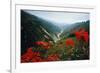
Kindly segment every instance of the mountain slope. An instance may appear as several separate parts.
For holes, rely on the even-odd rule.
[[[23,53],[27,50],[25,49],[32,46],[35,46],[33,43],[37,41],[49,41],[56,42],[58,38],[57,39],[56,33],[60,32],[61,30],[61,29],[52,23],[43,19],[38,17],[34,15],[32,15],[22,10],[21,13],[21,48],[25,50],[22,50],[22,54]]]
[[[87,21],[75,23],[74,24],[66,25],[64,27],[63,34],[62,32],[61,37],[66,37],[73,33],[81,28],[82,28],[89,32],[89,27],[90,21],[88,19]]]

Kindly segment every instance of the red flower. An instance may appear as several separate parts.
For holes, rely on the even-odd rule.
[[[23,62],[28,61],[33,57],[33,53],[32,48],[28,48],[26,53],[21,56],[22,63]]]
[[[83,40],[87,43],[88,43],[89,37],[88,32],[84,32],[83,35]]]
[[[73,40],[73,39],[70,38],[66,40],[66,47],[70,46],[73,47],[75,46],[75,44]]]
[[[37,41],[36,44],[37,45],[42,47],[46,49],[49,49],[50,47],[50,43],[41,41]]]
[[[32,48],[28,48],[26,53],[21,56],[21,61],[22,63],[26,62],[30,62],[33,58],[35,59],[36,58],[37,60],[37,57],[40,57],[40,52],[33,52]]]
[[[87,43],[88,43],[89,37],[88,32],[85,31],[85,29],[80,29],[79,31],[75,32],[75,35],[78,40],[82,40]]]
[[[35,56],[40,57],[40,52],[33,52],[33,57],[37,57]]]
[[[38,56],[34,57],[31,59],[31,62],[41,62],[42,61],[41,57],[36,57]]]
[[[77,31],[76,33],[75,31],[75,35],[78,40],[81,40],[81,33]]]
[[[27,49],[27,53],[33,53],[33,51],[32,47],[31,47]]]
[[[59,55],[57,54],[52,54],[48,56],[47,61],[55,61],[59,60]]]
[[[21,62],[26,62],[30,61],[31,58],[32,60],[33,54],[34,53],[26,53],[22,55],[21,58]]]

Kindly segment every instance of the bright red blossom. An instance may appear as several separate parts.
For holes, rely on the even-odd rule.
[[[50,47],[50,43],[42,41],[38,41],[37,40],[36,45],[43,47],[41,48],[49,49]]]
[[[32,48],[28,48],[26,53],[21,56],[21,62],[23,63],[24,62],[28,62],[32,60],[33,59],[37,59],[37,56],[39,59],[40,55],[40,52],[33,52]]]
[[[78,40],[81,40],[81,33],[77,31],[77,32],[74,33],[75,35]]]
[[[26,62],[30,61],[31,58],[32,60],[33,54],[31,53],[26,53],[21,56],[21,60],[22,62]]]
[[[88,43],[89,37],[89,36],[88,32],[83,29],[82,29],[78,31],[77,31],[74,33],[77,39],[78,40],[82,40],[87,43]]]
[[[26,53],[21,56],[21,62],[28,62],[33,56],[32,48],[28,48]]]
[[[73,39],[70,38],[66,40],[66,47],[70,46],[73,47],[75,46],[75,44],[73,40]]]
[[[87,43],[88,43],[89,37],[88,32],[84,32],[83,35],[83,40]]]

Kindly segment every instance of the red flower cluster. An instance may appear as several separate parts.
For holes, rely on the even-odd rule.
[[[40,52],[33,52],[32,48],[28,48],[27,52],[21,56],[21,63],[30,62],[38,62],[51,61],[55,61],[59,60],[59,55],[57,54],[52,54],[50,55],[46,58],[45,59],[41,57]]]
[[[28,48],[27,52],[21,56],[21,60],[22,64],[23,62],[27,62],[31,59],[33,54],[32,49],[33,48]]]
[[[57,54],[52,54],[48,56],[47,61],[58,61],[59,59],[59,55]]]
[[[84,32],[83,37],[84,41],[87,43],[88,43],[89,37],[88,32]]]
[[[70,46],[73,47],[75,46],[75,44],[73,40],[73,39],[70,38],[66,40],[66,47]]]
[[[34,43],[36,43],[36,45],[40,46],[45,49],[49,49],[50,47],[50,43],[42,41],[38,41]]]
[[[81,40],[81,33],[77,31],[75,33],[76,38],[79,40]]]
[[[31,61],[32,62],[42,62],[43,61],[41,57],[36,56],[32,58]]]
[[[83,40],[87,43],[88,43],[89,37],[88,32],[87,32],[83,29],[80,30],[75,32],[75,35],[78,40]]]
[[[33,53],[32,48],[28,48],[27,52],[21,56],[21,61],[22,63],[27,62],[33,61],[32,62],[34,61],[35,62],[41,61],[40,52],[34,52]]]

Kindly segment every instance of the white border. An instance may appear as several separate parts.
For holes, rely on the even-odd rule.
[[[88,7],[86,8],[81,7],[83,8],[80,7],[82,6],[78,7],[80,6],[76,7],[72,7],[68,6],[69,7],[65,6],[67,7],[60,6],[62,7],[58,6],[50,6],[52,7],[48,6],[47,7],[45,6],[32,5],[16,4],[14,8],[13,6],[12,21],[12,36],[11,40],[12,38],[12,42],[11,57],[12,55],[11,62],[11,69],[12,73],[16,72],[16,73],[20,71],[35,71],[44,70],[59,69],[75,68],[77,67],[78,68],[82,67],[86,68],[84,67],[94,66],[96,62],[95,59],[96,61],[95,57],[96,59],[95,54],[96,53],[95,50],[96,50],[95,47],[95,28],[96,30],[95,25],[95,9],[93,7],[89,8]],[[65,61],[61,62],[63,61],[57,62],[47,62],[37,63],[33,63],[21,64],[20,61],[20,10],[22,9],[37,10],[42,10],[57,11],[63,11],[78,12],[85,12],[90,13],[90,41],[91,39],[90,44],[90,60],[86,60],[74,61]]]

